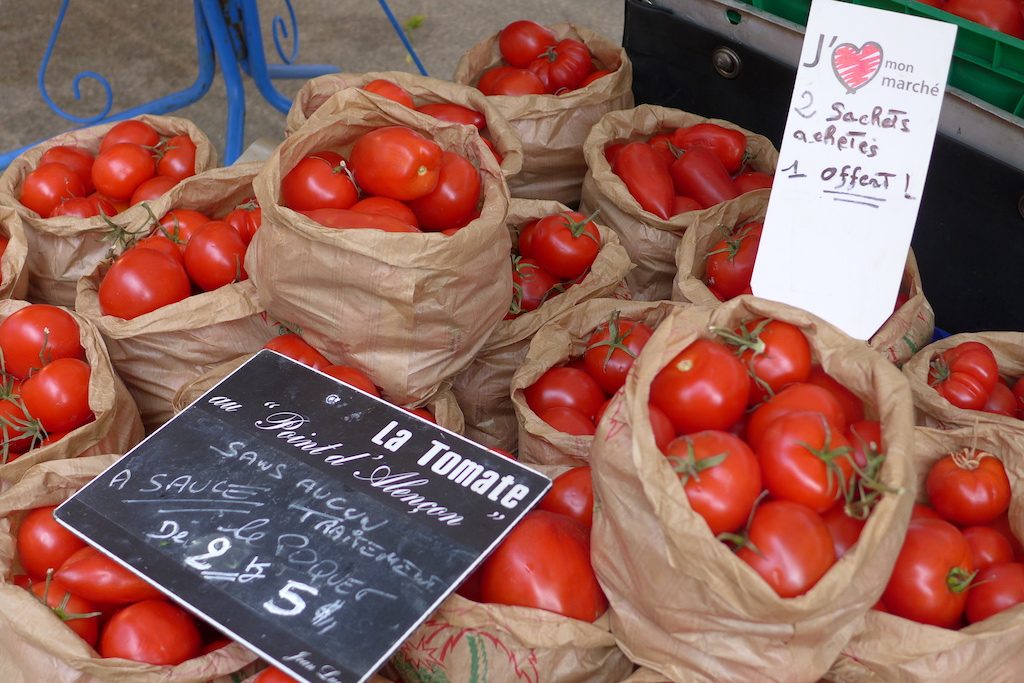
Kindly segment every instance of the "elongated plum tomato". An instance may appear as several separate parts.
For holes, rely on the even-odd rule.
[[[362,89],[403,105],[411,109],[415,108],[413,97],[409,92],[397,84],[389,80],[383,79],[375,79],[362,86]]]
[[[349,209],[355,212],[386,216],[417,228],[419,226],[415,213],[403,202],[385,197],[366,197],[355,204]]]
[[[432,103],[419,106],[418,111],[443,121],[475,126],[480,132],[486,128],[486,120],[483,114],[463,106],[451,103]]]
[[[125,319],[131,319],[186,298],[191,294],[191,286],[184,267],[170,256],[151,249],[129,249],[116,260],[101,281],[98,291],[101,313]]]
[[[125,604],[150,599],[163,599],[163,593],[128,569],[102,553],[94,547],[88,546],[79,550],[65,560],[53,575],[75,594],[97,603],[106,604]]]
[[[9,374],[22,380],[51,361],[62,358],[72,358],[85,359],[85,351],[81,344],[79,325],[66,310],[46,304],[33,304],[15,311],[0,324],[0,347],[3,351],[4,370]]]
[[[322,371],[331,365],[329,360],[297,334],[287,333],[275,337],[267,342],[263,348],[270,349],[306,365]]]
[[[432,192],[437,185],[442,164],[442,150],[437,144],[411,129],[403,126],[386,126],[366,133],[357,140],[350,154],[350,164],[357,183],[364,192],[404,201],[416,199]]]
[[[380,392],[367,374],[357,368],[349,366],[337,365],[329,365],[320,370],[326,374],[345,383],[357,388],[376,397],[380,397]]]

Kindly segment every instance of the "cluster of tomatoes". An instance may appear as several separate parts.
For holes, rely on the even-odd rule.
[[[127,120],[113,126],[102,139],[96,157],[86,148],[64,145],[51,147],[42,156],[37,167],[25,177],[18,199],[21,203],[44,218],[63,216],[87,218],[99,215],[112,216],[135,204],[161,196],[183,179],[195,174],[196,145],[187,134],[164,137],[149,124],[138,120]]]
[[[602,240],[597,227],[590,218],[572,210],[539,218],[524,225],[519,231],[516,249],[519,255],[512,253],[513,298],[505,320],[515,318],[524,313],[535,310],[543,303],[585,278],[600,251]]]
[[[12,583],[28,590],[51,609],[75,633],[104,657],[115,657],[158,665],[175,665],[228,644],[229,640],[218,636],[204,639],[198,624],[189,613],[168,601],[164,595],[148,583],[95,549],[85,544],[54,520],[53,505],[33,509],[26,514],[17,530],[17,558],[25,573],[13,576]]]
[[[560,40],[547,28],[530,20],[518,20],[504,27],[499,35],[499,48],[504,63],[486,70],[479,78],[477,88],[486,95],[525,95],[560,94],[581,88],[612,72],[595,67],[589,48],[581,41],[569,38]]]
[[[917,504],[890,580],[876,609],[926,624],[947,628],[959,628],[965,618],[968,625],[976,623],[1024,601],[1024,553],[1009,527],[1007,513],[1011,498],[1011,487],[1002,462],[993,454],[973,448],[964,448],[939,458],[928,471],[925,486],[931,507]]]
[[[701,123],[656,134],[646,141],[614,142],[605,147],[604,154],[614,173],[619,177],[642,208],[666,220],[681,213],[708,208],[751,191],[771,187],[774,176],[761,172],[744,170],[749,160],[746,137],[742,132],[710,123]]]
[[[455,152],[445,151],[436,143],[410,128],[396,125],[377,128],[357,138],[347,161],[340,153],[326,150],[315,152],[304,157],[281,180],[281,203],[329,228],[372,228],[393,232],[440,232],[452,234],[478,216],[482,185],[479,171],[467,158]]]
[[[561,432],[574,435],[592,435],[613,394],[625,383],[626,376],[636,358],[654,332],[649,326],[641,322],[621,319],[617,311],[611,315],[609,320],[596,328],[587,340],[583,355],[563,365],[550,368],[525,390],[525,398],[530,409],[549,425]],[[662,425],[668,425],[668,418],[655,408],[651,416]]]
[[[193,290],[210,291],[248,278],[244,268],[245,254],[249,243],[261,223],[261,211],[255,198],[250,197],[238,205],[223,218],[215,220],[196,210],[179,208],[168,211],[152,228],[148,235],[138,240],[111,264],[100,283],[98,290],[100,309],[103,314],[129,320],[192,296]]]
[[[72,316],[63,309],[43,304],[32,304],[16,311],[0,323],[0,357],[3,363],[0,403],[0,432],[3,438],[0,464],[5,464],[34,448],[56,442],[69,432],[92,421],[94,416],[89,404],[89,385],[91,370],[81,343],[79,326]]]
[[[1014,37],[1024,40],[1024,1],[1020,0],[920,0],[924,3]]]
[[[666,415],[672,431],[659,435],[663,428],[652,410],[654,437],[679,477],[692,509],[703,517],[713,535],[736,548],[737,557],[752,566],[781,597],[796,597],[809,591],[857,538],[874,504],[886,490],[877,479],[884,461],[880,423],[864,419],[864,407],[857,397],[813,363],[809,343],[800,329],[784,321],[761,319],[747,322],[734,329],[712,329],[717,339],[700,338],[681,351],[655,377],[650,388],[650,403]]]
[[[965,341],[939,354],[930,362],[928,382],[940,395],[956,407],[968,410],[974,410],[1024,419],[1024,377],[1017,379],[1010,388],[1000,377],[997,361],[991,349],[982,342]]]

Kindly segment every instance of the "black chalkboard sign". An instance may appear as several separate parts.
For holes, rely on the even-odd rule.
[[[263,350],[56,509],[60,522],[169,594],[175,600],[303,681],[350,683],[366,680],[495,546],[552,485],[546,477],[448,431],[273,352]]]

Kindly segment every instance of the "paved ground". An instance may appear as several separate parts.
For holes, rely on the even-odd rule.
[[[79,71],[90,70],[108,77],[114,93],[114,111],[127,108],[189,85],[195,78],[196,62],[192,3],[184,0],[72,0],[45,79],[50,96],[63,108],[81,116],[95,115],[105,100],[99,85],[83,80],[81,102],[72,97],[72,80]],[[415,45],[431,75],[449,79],[462,52],[514,19],[530,18],[543,23],[570,21],[589,27],[617,41],[621,40],[624,0],[390,0],[390,6],[401,21],[422,14],[425,22],[412,33]],[[0,0],[0,92],[5,110],[0,136],[0,153],[58,133],[75,125],[54,114],[43,101],[37,87],[37,73],[61,0]],[[300,39],[299,61],[310,63],[330,63],[352,72],[389,69],[416,71],[375,0],[294,0]],[[226,111],[223,83],[218,76],[206,98],[176,114],[194,120],[222,150]],[[261,137],[280,135],[285,117],[260,98],[248,82],[246,144]],[[280,13],[287,17],[285,0],[259,0],[270,61],[278,62],[270,33],[271,17]],[[279,81],[280,90],[290,97],[299,88],[299,82]]]

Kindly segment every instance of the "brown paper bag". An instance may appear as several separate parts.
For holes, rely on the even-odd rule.
[[[410,636],[391,660],[405,683],[490,683],[496,681],[534,683],[618,683],[628,675],[633,666],[616,646],[607,626],[607,615],[592,623],[571,619],[540,609],[476,603],[452,594],[433,615]]]
[[[307,81],[296,95],[286,120],[285,135],[290,135],[296,132],[320,106],[326,102],[331,95],[348,88],[360,88],[370,82],[379,79],[389,80],[403,88],[412,95],[417,106],[430,103],[451,103],[463,106],[483,114],[487,122],[486,135],[502,158],[500,167],[506,180],[521,172],[523,161],[523,149],[516,130],[508,123],[489,98],[473,87],[405,72],[390,71],[358,74],[337,73],[324,75]]]
[[[523,148],[523,171],[508,182],[514,197],[555,200],[572,207],[579,202],[581,185],[587,167],[582,152],[583,144],[592,126],[608,112],[633,107],[632,68],[624,49],[614,42],[578,25],[556,24],[550,27],[559,40],[570,38],[582,40],[590,50],[598,67],[613,70],[612,74],[598,79],[586,87],[560,95],[494,96],[488,98],[518,132]],[[502,62],[496,33],[473,47],[459,60],[453,79],[457,84],[475,85],[484,71]]]
[[[693,307],[672,311],[650,339],[598,427],[591,454],[596,508],[591,542],[594,567],[610,601],[612,629],[620,646],[632,660],[677,681],[817,681],[828,669],[884,589],[902,543],[916,488],[912,463],[912,413],[906,381],[888,361],[810,313],[745,295],[715,308]],[[757,573],[711,535],[704,520],[693,511],[673,469],[654,443],[648,408],[651,380],[676,354],[714,326],[730,328],[754,316],[781,319],[800,327],[809,339],[814,356],[831,375],[865,401],[867,412],[880,420],[888,455],[879,479],[899,494],[885,494],[872,512],[858,543],[808,592],[797,598],[781,599]]]
[[[1001,378],[1012,382],[1024,375],[1024,332],[979,332],[956,334],[928,345],[915,354],[903,367],[903,371],[909,382],[913,397],[917,424],[942,429],[980,425],[988,425],[1024,436],[1024,422],[1013,417],[959,408],[950,403],[929,385],[928,378],[931,361],[941,353],[965,341],[976,341],[984,343],[992,350],[996,358]]]
[[[706,306],[716,306],[720,302],[703,281],[708,252],[735,227],[754,221],[763,221],[767,209],[769,193],[765,190],[745,194],[738,198],[707,210],[685,232],[680,240],[675,253],[676,276],[673,283],[672,298]],[[924,294],[922,280],[912,248],[908,256],[900,289],[909,299],[895,311],[869,340],[869,345],[880,352],[899,367],[931,340],[934,329],[934,313]]]
[[[266,321],[252,282],[247,280],[196,295],[130,320],[103,315],[100,310],[98,288],[111,263],[106,260],[79,282],[77,310],[97,326],[105,340],[114,366],[134,396],[147,431],[151,431],[173,416],[171,401],[180,387],[216,365],[244,353],[255,351],[276,334],[275,328]],[[186,179],[169,192],[168,208],[191,208],[213,217],[222,217],[252,194],[251,184],[259,165],[248,164],[217,169]]]
[[[22,220],[14,209],[7,206],[0,205],[0,236],[7,238],[8,242],[0,262],[0,299],[24,299],[28,290],[28,271],[26,263],[28,251],[27,240]]]
[[[985,620],[958,630],[935,627],[874,610],[868,612],[861,631],[847,644],[826,678],[837,683],[856,683],[870,681],[883,681],[895,683],[959,683],[963,681],[1010,682],[1020,680],[1024,667],[1024,606],[1017,606]],[[916,428],[914,435],[914,461],[921,503],[927,499],[923,483],[932,464],[946,454],[964,448],[976,448],[996,454],[1003,463],[1012,487],[1012,498],[1009,516],[1018,540],[1024,535],[1024,437],[989,425],[980,425],[977,429],[967,428],[950,431]]]
[[[494,158],[472,127],[441,122],[391,101],[352,89],[337,93],[314,114],[300,132],[288,138],[261,170],[254,183],[263,214],[263,223],[247,253],[247,269],[269,314],[298,325],[307,341],[337,362],[358,367],[376,380],[387,398],[399,403],[415,402],[435,393],[440,384],[467,366],[508,309],[512,290],[508,256],[511,244],[504,222],[508,207],[507,188]],[[481,216],[449,237],[439,233],[398,234],[375,230],[329,229],[279,204],[281,179],[305,154],[328,147],[347,155],[356,139],[372,129],[395,124],[408,126],[436,140],[442,147],[463,154],[481,171],[483,204]]]
[[[89,405],[95,416],[95,420],[72,431],[54,443],[36,448],[5,464],[0,464],[0,491],[17,481],[34,465],[53,460],[60,460],[102,453],[124,453],[143,438],[143,429],[135,403],[113,368],[99,331],[83,316],[72,311],[68,311],[79,325],[81,340],[91,370],[89,384]],[[30,304],[24,301],[4,300],[0,302],[0,321]]]
[[[517,427],[510,397],[510,386],[513,373],[522,364],[530,338],[548,321],[588,299],[613,296],[632,266],[615,233],[597,223],[602,241],[601,249],[590,271],[583,281],[542,304],[538,309],[499,323],[471,364],[454,379],[453,390],[466,415],[468,438],[511,451],[516,450]],[[513,199],[506,224],[514,241],[519,228],[532,220],[568,210],[563,204],[550,201]]]
[[[675,252],[681,236],[700,219],[724,208],[738,199],[707,209],[682,213],[666,220],[641,208],[624,184],[612,170],[604,154],[606,145],[616,141],[644,139],[657,132],[706,122],[740,131],[746,135],[751,170],[774,173],[779,154],[769,140],[729,122],[653,105],[641,105],[632,110],[613,112],[605,116],[591,130],[583,147],[588,169],[582,190],[581,211],[588,213],[598,208],[609,226],[618,233],[632,260],[638,266],[627,280],[635,298],[647,300],[669,299],[672,292],[672,282],[676,272]],[[767,197],[769,190],[759,190],[747,195]]]
[[[511,379],[511,399],[518,425],[518,455],[520,460],[527,463],[576,466],[588,463],[594,437],[569,435],[552,428],[528,407],[524,391],[549,369],[584,354],[587,341],[596,327],[608,320],[614,311],[619,311],[621,319],[640,321],[655,329],[672,311],[683,305],[675,302],[642,302],[613,299],[594,299],[579,305],[542,326],[530,341],[525,358]]]
[[[121,683],[200,683],[236,672],[257,659],[255,655],[239,645],[233,644],[176,666],[156,666],[120,659],[104,659],[68,628],[46,607],[24,589],[9,583],[12,574],[20,570],[16,555],[16,531],[21,519],[27,511],[43,505],[55,505],[63,501],[117,460],[116,455],[98,455],[93,457],[44,463],[31,468],[21,481],[0,495],[0,643],[0,679],[6,683],[39,683],[94,683],[102,681]]]
[[[71,307],[75,304],[77,282],[105,258],[110,247],[111,226],[100,216],[87,219],[68,217],[43,219],[17,201],[25,177],[37,167],[40,158],[51,147],[62,145],[80,146],[96,154],[103,136],[116,124],[108,123],[61,134],[28,150],[13,161],[0,177],[0,203],[14,207],[22,217],[28,241],[29,300]],[[196,143],[196,173],[216,166],[217,158],[216,152],[206,135],[190,121],[176,117],[144,115],[135,118],[149,124],[163,136],[186,134]],[[137,205],[111,218],[113,223],[130,230],[136,230],[147,226],[150,218],[144,207]],[[167,209],[167,194],[147,204],[160,216]]]

